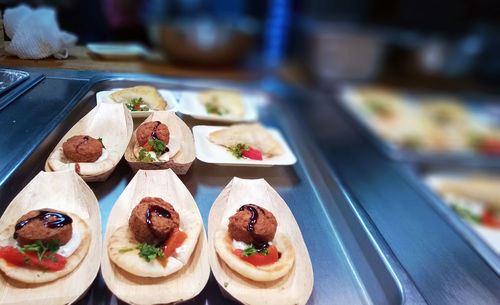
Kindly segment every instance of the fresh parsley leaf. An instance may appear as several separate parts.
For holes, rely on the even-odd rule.
[[[228,150],[230,152],[238,159],[243,158],[243,151],[241,150],[248,151],[249,151],[249,149],[248,145],[240,143],[232,147],[229,147]]]
[[[146,106],[141,107],[141,105],[145,105],[145,103],[142,98],[136,99],[132,99],[131,102],[126,104],[126,107],[131,111],[149,111],[149,108]]]
[[[143,243],[138,245],[137,244],[136,248],[139,249],[139,256],[143,258],[148,262],[156,258],[165,259],[164,253],[163,252],[161,248],[154,245],[149,245],[145,243]]]
[[[24,262],[27,263],[30,261],[30,258],[25,256],[24,257]]]
[[[269,254],[268,248],[266,248],[264,249],[259,252],[261,255],[266,256]]]
[[[250,246],[249,246],[243,251],[241,255],[246,257],[254,255],[258,252],[257,251],[253,245],[254,244],[250,244]]]
[[[104,144],[103,143],[102,137],[101,139],[99,136],[98,141],[99,141],[101,142],[102,148],[106,149],[104,148],[106,148]]]
[[[146,151],[146,149],[142,149],[139,151],[139,155],[138,160],[141,161],[148,162],[152,162],[156,160],[151,156],[149,152]]]
[[[148,144],[155,152],[157,156],[159,156],[164,153],[166,149],[166,145],[164,141],[157,139],[148,139]]]
[[[60,246],[60,239],[49,240],[46,247],[40,240],[35,240],[33,244],[26,245],[22,248],[17,250],[24,255],[26,251],[32,251],[37,253],[38,259],[40,263],[43,260],[51,260],[58,261],[54,254],[59,250]],[[26,257],[24,259],[26,263],[30,259]],[[49,255],[45,255],[47,251],[51,253]]]
[[[212,101],[206,103],[205,105],[205,109],[208,114],[215,114],[221,116],[222,116],[229,113],[230,112],[226,109],[221,107],[217,102],[217,97],[213,97]]]

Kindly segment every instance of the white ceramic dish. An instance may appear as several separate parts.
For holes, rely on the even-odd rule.
[[[114,59],[119,60],[139,58],[147,55],[148,53],[147,49],[143,45],[136,43],[88,43],[86,46],[89,50],[91,52],[102,58],[107,59]]]
[[[179,103],[179,111],[184,114],[200,120],[206,120],[224,122],[249,122],[258,120],[258,105],[268,102],[264,95],[258,94],[241,93],[242,99],[245,110],[244,116],[240,117],[226,115],[221,116],[214,114],[208,114],[204,106],[199,102],[197,97],[198,93],[197,91],[184,91],[181,95]]]
[[[169,90],[160,89],[157,90],[162,97],[167,103],[166,111],[175,112],[178,110],[178,104],[173,92]],[[110,98],[110,94],[116,91],[123,89],[124,88],[117,88],[112,90],[106,91],[101,91],[96,93],[96,98],[97,104],[104,103],[112,103],[117,104]],[[147,111],[130,111],[133,118],[146,118],[154,112],[158,112],[153,110]]]
[[[267,128],[272,135],[280,144],[284,150],[284,154],[282,155],[262,160],[240,159],[235,158],[225,147],[215,144],[209,141],[209,134],[214,131],[226,128],[221,126],[215,126],[199,125],[193,127],[193,133],[195,142],[196,156],[202,162],[228,166],[239,166],[262,167],[268,167],[276,165],[291,165],[296,163],[297,159],[289,147],[282,135],[277,129],[271,128]]]

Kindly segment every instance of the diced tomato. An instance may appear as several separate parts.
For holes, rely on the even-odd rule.
[[[495,215],[493,211],[486,209],[488,210],[485,210],[482,216],[482,222],[485,226],[497,229],[500,229],[500,221],[499,219],[495,217]]]
[[[268,249],[268,255],[266,256],[262,255],[262,254],[257,252],[257,254],[248,256],[242,256],[242,254],[244,250],[240,249],[237,249],[233,250],[233,254],[237,255],[239,258],[251,264],[256,266],[267,265],[272,264],[278,261],[279,257],[277,248],[274,246],[270,246],[266,249]]]
[[[153,151],[153,149],[149,144],[147,141],[143,146],[144,149],[146,149],[146,151]]]
[[[140,110],[141,109],[140,104],[136,105],[133,107],[137,110]]]
[[[37,253],[33,251],[25,251],[24,255],[15,248],[11,246],[7,246],[0,249],[0,258],[4,259],[9,263],[13,265],[22,267],[33,266],[42,268],[47,269],[50,271],[57,271],[63,269],[65,265],[67,260],[65,257],[58,254],[54,254],[57,261],[50,259],[43,259],[40,263]],[[51,255],[50,251],[44,254],[44,257]],[[26,263],[25,257],[30,258]]]
[[[249,147],[249,150],[247,150],[241,149],[242,153],[243,156],[250,159],[255,160],[263,160],[262,155],[260,151],[251,147]]]
[[[177,248],[181,246],[186,239],[188,235],[184,232],[177,229],[175,229],[171,234],[167,241],[165,243],[162,248],[165,258],[166,259],[159,259],[159,261],[164,267],[168,261],[168,257],[169,257],[174,253]]]
[[[482,140],[479,144],[479,148],[480,152],[486,155],[494,156],[496,155],[500,155],[500,139],[497,139],[487,138]]]

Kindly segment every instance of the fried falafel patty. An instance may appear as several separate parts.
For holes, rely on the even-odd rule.
[[[165,144],[169,144],[170,134],[168,127],[164,124],[159,121],[152,121],[141,124],[137,129],[136,134],[137,141],[140,146],[144,146],[148,141],[148,139],[155,139],[162,140]]]
[[[269,211],[261,207],[254,204],[247,204],[240,207],[234,215],[229,218],[228,231],[231,238],[238,241],[242,241],[248,244],[253,243],[259,243],[272,241],[275,235],[277,227],[277,222],[273,214]]]
[[[171,204],[160,198],[154,197],[144,197],[132,211],[129,221],[129,228],[138,242],[150,244],[159,244],[167,240],[173,230],[179,228],[180,221],[179,216]]]
[[[47,209],[35,210],[31,211],[19,218],[16,223],[14,237],[22,248],[25,245],[34,243],[35,240],[40,240],[45,246],[50,241],[56,239],[60,240],[60,246],[65,244],[72,238],[72,221],[71,217],[57,210],[45,208]]]
[[[76,162],[93,162],[97,160],[102,154],[102,143],[98,140],[92,137],[84,135],[77,135],[68,139],[63,145],[63,151],[66,157]]]

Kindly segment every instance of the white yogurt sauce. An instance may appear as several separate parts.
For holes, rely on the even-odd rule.
[[[73,229],[72,236],[70,240],[64,245],[60,246],[59,251],[58,249],[57,254],[59,254],[65,257],[68,257],[74,253],[78,248],[81,243],[81,237],[77,230]]]
[[[102,148],[102,153],[100,157],[94,162],[96,163],[101,162],[107,159],[109,154],[108,153],[106,149],[104,148]]]

